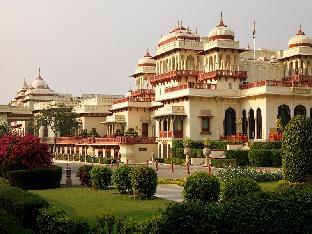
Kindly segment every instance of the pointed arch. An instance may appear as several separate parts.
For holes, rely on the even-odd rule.
[[[224,136],[228,136],[236,134],[236,113],[234,109],[230,107],[229,108],[225,110],[225,115],[223,123],[224,127]]]
[[[243,110],[242,113],[242,133],[245,135],[247,135],[248,122],[247,121],[247,114],[246,110]]]
[[[283,126],[285,127],[290,120],[291,118],[290,113],[290,109],[288,105],[283,104],[278,107],[278,112],[277,119],[281,119],[282,125]]]
[[[258,139],[262,139],[262,116],[261,109],[259,108],[257,108],[256,115],[256,130],[257,128],[256,137]]]
[[[255,125],[254,110],[251,108],[248,113],[248,117],[249,129],[249,137],[250,139],[254,139],[255,137]]]
[[[302,105],[297,105],[294,109],[294,116],[301,115],[305,115],[306,117],[306,108]]]

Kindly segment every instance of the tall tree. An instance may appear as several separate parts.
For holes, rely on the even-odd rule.
[[[12,129],[9,123],[3,119],[0,119],[0,139],[3,135],[7,135],[11,133],[12,131]]]
[[[39,128],[42,126],[46,126],[46,127],[50,126],[55,135],[59,134],[61,137],[66,136],[73,136],[76,130],[80,127],[81,123],[81,121],[77,119],[79,116],[79,114],[75,113],[71,107],[67,107],[63,105],[57,105],[59,106],[54,106],[50,107],[47,109],[42,110],[35,118],[36,127]]]

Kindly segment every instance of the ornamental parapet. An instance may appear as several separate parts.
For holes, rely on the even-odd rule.
[[[168,131],[160,131],[159,134],[159,138],[183,138],[183,130],[172,130]]]
[[[258,87],[266,86],[283,87],[293,87],[304,88],[308,88],[312,87],[312,81],[304,82],[283,81],[272,80],[260,80],[262,81],[257,81],[249,83],[242,84],[240,85],[240,89],[248,89]]]
[[[223,70],[215,70],[208,72],[200,73],[198,77],[198,81],[201,81],[211,79],[229,78],[240,79],[242,80],[247,79],[247,71],[241,71]]]
[[[199,71],[193,70],[176,70],[161,74],[157,74],[151,77],[150,82],[152,84],[160,82],[165,82],[187,76],[193,76],[197,77],[199,73]]]
[[[165,93],[173,92],[176,91],[186,89],[192,88],[193,89],[216,89],[217,87],[217,85],[216,84],[202,83],[189,82],[187,83],[176,86],[168,88],[165,89]]]
[[[94,137],[84,138],[80,136],[75,136],[77,137],[66,137],[46,138],[42,138],[42,142],[49,144],[74,145],[108,145],[129,144],[155,144],[156,142],[156,138],[154,137],[138,137],[128,136],[108,137],[96,138]]]

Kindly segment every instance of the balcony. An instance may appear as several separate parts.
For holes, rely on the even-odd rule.
[[[183,130],[172,130],[168,131],[160,131],[159,134],[159,138],[183,138]]]
[[[193,76],[197,77],[199,73],[198,71],[194,70],[176,70],[165,73],[156,75],[155,75],[151,77],[150,82],[151,84],[159,82],[165,82],[169,81],[173,79],[179,78],[185,76]]]
[[[312,81],[304,82],[285,81],[269,80],[260,80],[262,81],[257,81],[240,85],[240,89],[246,89],[258,87],[264,86],[283,87],[309,88],[312,87]]]
[[[153,96],[155,94],[154,90],[150,89],[139,89],[131,92],[131,97],[143,96],[147,95],[149,96]]]
[[[198,81],[201,81],[209,79],[213,79],[226,78],[243,79],[247,79],[247,71],[241,71],[223,70],[215,70],[213,71],[212,71],[204,73],[200,73],[198,77]]]
[[[111,103],[116,104],[128,102],[150,102],[156,100],[153,97],[149,98],[133,97],[129,96],[131,97],[120,98],[122,99],[113,100],[113,102]]]

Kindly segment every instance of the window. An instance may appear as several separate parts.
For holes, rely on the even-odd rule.
[[[209,119],[208,117],[203,117],[202,120],[202,132],[210,132],[210,128]]]

